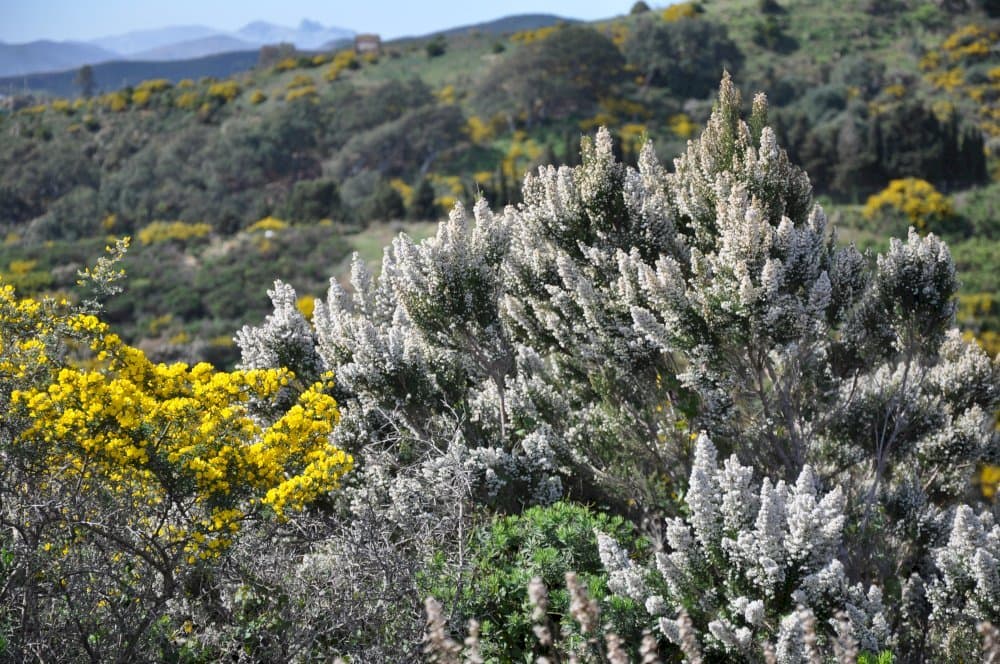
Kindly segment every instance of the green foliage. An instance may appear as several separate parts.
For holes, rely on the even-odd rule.
[[[435,190],[428,179],[422,178],[414,191],[411,204],[407,212],[408,218],[416,220],[433,220],[438,218],[439,213],[439,209],[436,202]]]
[[[766,12],[766,17],[755,23],[753,27],[753,41],[758,45],[769,50],[781,53],[788,53],[797,49],[799,45],[797,41],[786,33],[786,23],[773,12]]]
[[[610,94],[623,79],[625,62],[620,52],[611,40],[593,28],[573,25],[554,30],[548,37],[525,44],[492,67],[477,88],[474,103],[488,117],[500,112],[511,118],[523,118],[529,127],[536,121],[588,112],[595,107],[600,99]]]
[[[285,206],[285,216],[289,219],[299,222],[313,222],[325,219],[338,219],[343,217],[343,210],[339,192],[335,181],[326,179],[296,181],[293,187]]]
[[[740,70],[744,58],[739,48],[729,37],[726,27],[706,19],[699,19],[665,22],[653,19],[641,20],[626,41],[624,49],[629,63],[637,68],[645,84],[666,88],[673,94],[682,98],[706,96],[714,89],[724,68],[733,74]]]
[[[607,574],[599,558],[595,530],[631,544],[633,550],[645,556],[647,544],[635,534],[633,526],[619,517],[611,517],[578,504],[559,502],[547,507],[533,507],[516,516],[497,516],[470,534],[467,553],[468,563],[458,584],[440,560],[438,570],[428,572],[423,581],[425,595],[434,596],[454,611],[452,623],[455,627],[464,626],[467,619],[474,618],[481,622],[482,652],[488,662],[527,661],[536,643],[532,633],[531,609],[526,592],[532,577],[540,577],[549,590],[549,618],[557,631],[561,628],[578,635],[578,628],[569,614],[569,595],[565,588],[565,572],[575,570],[591,597],[599,601],[603,622],[610,623],[613,629],[629,643],[638,644],[645,611],[643,607],[628,599],[612,597],[607,588]]]
[[[405,217],[405,207],[401,194],[387,181],[381,179],[372,194],[362,207],[360,213],[363,223],[367,223],[376,220],[386,221],[399,220]]]
[[[447,50],[447,39],[442,35],[437,35],[426,43],[425,50],[428,58],[434,58],[444,55]]]

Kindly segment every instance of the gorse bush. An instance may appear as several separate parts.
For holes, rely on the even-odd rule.
[[[245,527],[268,519],[279,522],[334,489],[352,466],[352,458],[330,443],[329,434],[340,418],[327,377],[295,391],[294,374],[282,369],[218,373],[208,365],[154,365],[139,351],[126,345],[93,315],[57,301],[18,299],[10,286],[0,289],[3,360],[0,364],[0,396],[6,417],[0,435],[3,469],[0,484],[0,547],[4,561],[0,600],[0,622],[4,627],[0,658],[13,661],[35,656],[63,660],[127,661],[145,658],[172,602],[204,586]],[[104,285],[115,275],[106,262],[88,275]]]

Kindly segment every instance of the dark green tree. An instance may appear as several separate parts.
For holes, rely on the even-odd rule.
[[[96,83],[94,77],[92,65],[83,65],[77,72],[74,83],[80,90],[81,94],[84,98],[88,98],[93,95]]]
[[[429,58],[434,58],[445,54],[447,47],[447,41],[443,35],[437,35],[425,44],[425,49],[426,53]]]
[[[625,62],[619,50],[609,38],[590,27],[573,25],[561,28],[547,38],[524,46],[494,66],[488,73],[476,92],[475,103],[487,115],[498,113],[506,114],[511,122],[520,115],[529,127],[536,122],[587,111],[594,107],[599,99],[609,94],[616,84],[623,80]]]
[[[704,19],[687,20],[667,23],[651,16],[641,21],[625,43],[625,54],[629,63],[635,66],[642,75],[647,85],[668,88],[674,95],[699,98],[708,95],[714,88],[724,68],[734,74],[743,64],[743,55],[729,36],[725,27]]]
[[[334,181],[326,179],[298,181],[292,189],[285,207],[285,215],[289,220],[308,222],[318,221],[324,219],[333,219],[342,216],[342,206],[338,188]]]
[[[405,217],[405,208],[403,200],[398,191],[385,180],[381,180],[376,187],[374,192],[362,207],[363,225],[375,220],[384,221],[399,220]]]
[[[433,187],[427,179],[423,178],[415,188],[412,201],[408,211],[408,218],[415,220],[434,220],[438,218],[439,212]]]

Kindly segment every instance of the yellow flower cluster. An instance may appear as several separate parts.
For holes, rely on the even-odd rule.
[[[232,100],[240,93],[241,89],[237,82],[230,80],[211,84],[208,89],[207,93],[209,97],[216,99],[224,103]]]
[[[547,38],[562,27],[558,25],[539,28],[534,30],[526,30],[515,33],[511,36],[511,40],[516,43],[529,44],[541,41]]]
[[[331,82],[338,79],[343,71],[347,69],[356,69],[360,67],[360,63],[357,58],[354,50],[344,50],[337,53],[333,58],[330,66],[323,75],[326,80]]]
[[[698,8],[695,2],[684,2],[671,5],[661,12],[661,16],[664,21],[669,22],[674,22],[685,19],[697,17],[698,12]]]
[[[300,99],[314,99],[318,94],[316,87],[312,85],[304,87],[300,87],[289,90],[285,93],[285,101],[294,101]]]
[[[288,228],[288,223],[275,217],[269,216],[256,222],[247,228],[245,232],[252,233],[274,231],[280,231]]]
[[[939,50],[930,50],[920,59],[920,68],[925,72],[924,77],[932,86],[950,93],[956,97],[970,99],[978,110],[980,128],[990,137],[1000,136],[1000,67],[988,70],[985,82],[975,76],[967,76],[966,68],[974,66],[995,53],[1000,40],[1000,30],[985,28],[976,24],[970,24],[955,31],[942,42]]]
[[[867,219],[873,219],[884,214],[889,210],[901,213],[921,232],[926,232],[933,223],[952,216],[954,212],[950,199],[940,193],[927,181],[916,178],[893,179],[883,191],[869,197],[864,207],[863,213]]]
[[[288,370],[215,371],[209,364],[153,364],[140,350],[127,346],[94,315],[69,312],[66,303],[16,298],[13,287],[2,286],[0,294],[0,386],[8,388],[12,412],[23,424],[13,447],[40,475],[37,486],[71,485],[78,494],[95,496],[94,505],[128,505],[117,514],[118,525],[160,546],[175,549],[190,563],[219,555],[228,547],[243,520],[259,514],[263,506],[282,519],[335,488],[354,463],[352,457],[330,443],[330,435],[340,418],[336,402],[328,393],[332,383],[329,375],[309,388],[269,427],[261,415],[289,388],[295,376]],[[93,356],[86,368],[53,361],[53,339],[80,340]]]
[[[993,44],[997,42],[998,37],[996,32],[991,32],[976,24],[969,24],[951,34],[942,44],[942,49],[949,54],[949,57],[953,62],[970,58],[981,58],[989,55]]]
[[[136,86],[136,91],[146,91],[150,93],[155,93],[164,91],[173,87],[171,82],[167,79],[159,78],[161,79],[152,79],[143,81]]]
[[[142,245],[151,245],[171,241],[178,241],[182,243],[187,240],[202,238],[208,235],[212,229],[208,223],[188,223],[181,221],[154,221],[139,231],[137,235]]]

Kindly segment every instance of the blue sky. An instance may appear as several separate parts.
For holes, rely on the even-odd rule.
[[[84,40],[136,30],[178,25],[203,25],[224,30],[235,30],[253,20],[261,20],[294,27],[304,18],[361,32],[377,32],[385,38],[423,34],[460,25],[479,22],[519,13],[550,13],[572,18],[591,20],[627,13],[633,1],[565,0],[465,0],[461,2],[436,0],[214,0],[0,0],[0,41],[18,43],[40,39]],[[651,6],[669,4],[664,0]]]

